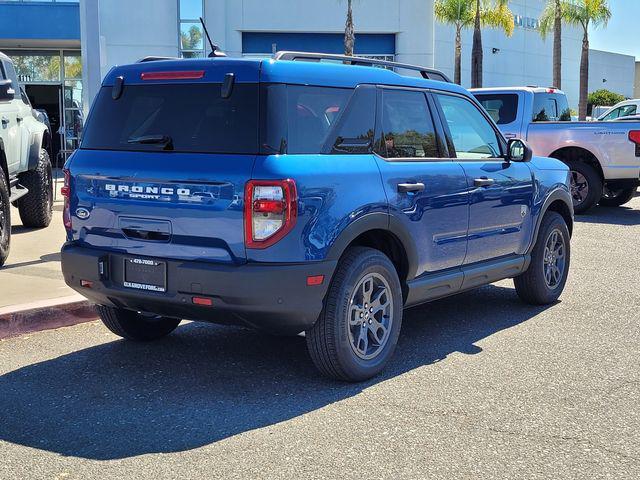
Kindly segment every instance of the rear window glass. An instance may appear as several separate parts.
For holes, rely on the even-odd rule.
[[[335,123],[341,116],[353,91],[352,89],[274,84],[265,86],[266,107],[263,122],[265,129],[263,137],[262,146],[265,153],[310,154],[322,152]]]
[[[84,132],[81,148],[90,149],[145,151],[171,150],[183,152],[257,154],[258,150],[259,89],[257,84],[235,84],[230,98],[221,98],[221,84],[202,84],[142,85],[125,85],[120,98],[113,100],[111,87],[103,87],[99,93]]]
[[[558,121],[571,121],[571,112],[568,105],[568,102],[565,96],[551,93],[534,93],[533,118],[533,122]]]
[[[492,119],[499,125],[503,125],[512,123],[517,119],[518,103],[518,96],[515,94],[479,94],[475,97],[482,105],[489,114]]]

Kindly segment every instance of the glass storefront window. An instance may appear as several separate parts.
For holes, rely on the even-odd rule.
[[[204,15],[203,0],[178,0],[179,16],[179,47],[182,58],[197,58],[205,56],[205,49],[204,34],[202,26],[198,19]]]
[[[65,79],[82,79],[82,62],[80,52],[64,52],[64,75]]]
[[[14,51],[7,50],[3,52],[11,57],[17,72],[18,78],[21,82],[61,82],[61,71],[60,52],[54,51],[20,50]]]
[[[191,23],[181,22],[180,28],[181,46],[182,50],[204,50],[204,43],[202,27],[199,23]]]

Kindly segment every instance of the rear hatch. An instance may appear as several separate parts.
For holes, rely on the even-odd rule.
[[[259,61],[216,59],[187,61],[157,61],[116,68],[107,77],[95,101],[86,126],[81,147],[70,160],[72,195],[71,204],[72,232],[75,239],[86,245],[124,253],[177,259],[240,263],[246,260],[243,232],[242,198],[245,182],[250,179],[258,147]]]

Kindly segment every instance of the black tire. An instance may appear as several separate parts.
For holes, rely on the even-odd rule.
[[[623,205],[627,203],[632,200],[635,196],[637,189],[635,186],[630,188],[618,190],[610,190],[607,188],[604,189],[603,195],[599,202],[599,206],[610,207],[618,207]]]
[[[565,287],[570,266],[571,249],[570,244],[570,236],[567,225],[563,217],[555,212],[547,212],[542,221],[531,257],[531,262],[526,272],[514,279],[516,291],[521,300],[531,305],[546,305],[555,302],[560,296]],[[561,273],[557,275],[557,279],[553,277],[554,282],[549,283],[546,276],[547,266],[545,259],[546,248],[554,233],[560,236],[563,243],[563,263]],[[560,255],[555,255],[556,260],[560,261]]]
[[[11,226],[11,212],[9,200],[9,188],[3,171],[0,168],[0,267],[3,265],[8,257],[10,248]]]
[[[53,194],[52,169],[49,156],[46,150],[41,149],[38,163],[35,169],[23,173],[20,177],[20,183],[29,190],[29,193],[17,201],[20,217],[24,226],[32,228],[43,228],[48,226],[52,220]]]
[[[158,316],[151,316],[128,310],[98,305],[95,306],[96,310],[105,326],[113,333],[127,340],[140,341],[152,341],[166,336],[176,329],[181,321],[180,319]]]
[[[581,161],[569,161],[568,165],[571,171],[571,190],[575,214],[583,214],[597,204],[602,197],[603,187],[603,182],[599,174],[593,166]]]
[[[403,299],[400,283],[394,266],[386,255],[375,249],[360,247],[355,247],[347,251],[343,256],[332,279],[322,311],[318,320],[312,328],[306,331],[306,340],[308,349],[313,362],[324,376],[346,381],[363,381],[376,375],[385,367],[394,352],[400,332],[403,312]],[[366,298],[370,300],[378,296],[376,303],[380,304],[384,300],[385,308],[377,313],[373,312],[374,302],[367,308]],[[372,284],[367,297],[366,284],[370,278]],[[352,311],[352,298],[354,310],[358,305],[362,310]],[[383,326],[375,327],[386,322],[387,328]],[[361,349],[361,353],[356,353],[356,349]],[[356,321],[350,323],[350,317]],[[362,298],[357,298],[362,291]],[[354,333],[357,329],[358,339]],[[370,313],[364,314],[365,309]]]

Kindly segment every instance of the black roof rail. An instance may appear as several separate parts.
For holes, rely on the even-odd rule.
[[[426,79],[436,80],[451,83],[451,81],[445,74],[438,70],[420,66],[390,61],[356,56],[350,56],[333,54],[287,51],[279,51],[274,56],[274,60],[305,61],[314,61],[319,62],[323,60],[328,60],[341,61],[349,65],[370,66],[381,66],[416,71],[420,72],[421,76]]]
[[[154,61],[171,60],[178,60],[181,58],[175,57],[154,56],[147,56],[137,61],[136,63],[142,63]]]

